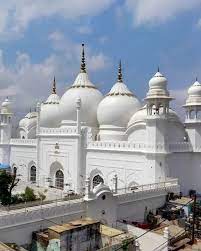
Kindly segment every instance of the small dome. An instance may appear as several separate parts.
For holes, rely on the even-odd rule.
[[[149,84],[149,91],[148,91],[146,99],[151,98],[170,98],[169,95],[169,93],[167,89],[167,80],[159,71],[150,79]]]
[[[48,98],[44,103],[45,104],[59,104],[60,100],[60,97],[55,93],[56,94],[51,94]]]
[[[145,121],[147,117],[147,105],[145,105],[145,106],[135,113],[133,115],[130,120],[128,124],[128,128],[129,128],[135,124],[142,122],[146,122]],[[182,123],[179,118],[175,111],[170,108],[169,111],[168,116],[168,120],[171,121]],[[162,109],[161,107],[160,109]]]
[[[196,81],[188,90],[188,95],[195,96],[200,96],[201,98],[201,85],[196,79]]]
[[[135,113],[134,114],[131,118],[129,122],[128,123],[128,127],[129,127],[138,122],[144,122],[147,116],[147,112],[146,105],[143,107]]]
[[[45,102],[41,105],[40,118],[40,126],[43,127],[50,127],[55,128],[53,127],[58,127],[60,123],[60,110],[59,108],[60,98],[56,93],[56,84],[55,77],[53,83],[52,93]]]
[[[19,124],[19,128],[28,128],[36,126],[37,122],[37,112],[29,112],[24,118],[20,120]]]
[[[129,120],[133,113],[134,113],[139,109],[141,105],[139,101],[135,95],[129,90],[127,86],[123,83],[121,69],[121,65],[120,63],[119,70],[118,80],[117,82],[106,96],[100,103],[98,107],[97,113],[98,121],[100,125],[100,127],[105,126],[123,127],[124,128],[126,127]]]
[[[188,90],[188,96],[186,102],[186,106],[191,105],[189,106],[196,105],[201,105],[201,85],[197,80],[197,78],[195,82],[193,85],[192,84]]]
[[[11,102],[8,98],[8,97],[2,102],[1,107],[1,113],[12,113],[11,108]]]
[[[85,68],[84,48],[83,46],[82,55],[81,70],[71,87],[67,90],[61,98],[60,104],[61,116],[61,120],[76,121],[76,102],[79,97],[81,100],[81,109],[80,114],[81,118],[81,122],[83,122],[87,125],[93,127],[97,127],[97,109],[98,105],[104,96],[101,93],[96,87],[89,79],[88,75]]]
[[[167,84],[167,80],[159,71],[150,79],[149,83],[149,87],[152,89],[156,89],[160,88],[159,89],[161,88],[166,89]]]

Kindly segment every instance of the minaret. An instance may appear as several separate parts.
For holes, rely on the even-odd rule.
[[[169,102],[174,98],[170,97],[169,93],[167,89],[167,80],[159,71],[159,66],[158,68],[158,72],[153,76],[149,82],[149,90],[145,99],[145,100],[147,104],[147,115],[152,116],[156,116],[160,115],[160,117],[165,117],[169,112]]]
[[[158,72],[153,76],[149,82],[149,90],[145,99],[147,108],[146,130],[147,134],[147,159],[148,169],[150,173],[149,178],[150,176],[150,183],[155,182],[161,182],[165,180],[168,174],[168,171],[166,167],[166,155],[169,151],[168,140],[167,136],[168,134],[168,128],[169,106],[169,102],[172,100],[167,89],[167,79],[160,73],[158,68]]]
[[[0,162],[9,164],[10,157],[10,142],[12,130],[12,116],[11,103],[9,99],[7,97],[1,106],[1,111],[0,115],[1,119],[0,124],[0,132],[1,130],[0,136],[0,140],[1,144],[0,151],[2,152],[0,155]]]
[[[185,122],[186,131],[188,136],[187,135],[186,141],[190,142],[192,146],[194,151],[200,150],[201,146],[201,96],[201,84],[196,77],[194,84],[190,86],[188,90],[188,94],[185,105],[182,106],[185,108],[186,113]]]

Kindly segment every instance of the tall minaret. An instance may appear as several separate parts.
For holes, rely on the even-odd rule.
[[[166,155],[168,152],[168,127],[169,105],[170,101],[172,100],[167,89],[167,79],[160,73],[158,68],[157,73],[153,76],[149,82],[149,90],[145,99],[147,108],[146,130],[147,134],[147,149],[148,155],[147,153],[148,163],[148,171],[151,171],[150,177],[155,177],[149,182],[157,182],[164,181],[167,175],[168,175],[168,171],[166,167]]]
[[[10,154],[10,142],[12,130],[12,120],[11,122],[12,117],[11,104],[10,100],[7,97],[1,106],[0,121],[0,132],[1,130],[0,139],[0,163],[5,163],[9,164]]]
[[[192,145],[194,151],[200,150],[201,148],[201,83],[198,82],[197,77],[194,83],[188,90],[188,97],[187,97],[185,105],[183,105],[186,111],[185,125],[187,134],[188,135],[186,140],[188,140]]]

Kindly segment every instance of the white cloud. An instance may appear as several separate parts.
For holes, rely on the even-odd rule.
[[[86,35],[91,34],[93,30],[92,29],[88,24],[88,26],[84,25],[86,26],[79,26],[77,29],[78,33],[83,34],[81,35]]]
[[[152,24],[157,24],[163,22],[165,22],[170,19],[183,12],[192,10],[192,9],[197,7],[201,7],[201,0],[126,0],[126,6],[127,10],[133,14],[133,17],[134,25],[139,26],[137,25]]]
[[[197,23],[197,25],[200,29],[201,27],[201,18],[200,18]]]
[[[49,95],[51,91],[51,82],[55,74],[58,83],[59,81],[59,93],[63,94],[67,86],[65,81],[71,82],[75,77],[75,76],[79,71],[81,49],[81,45],[73,42],[65,38],[63,34],[58,31],[50,34],[49,38],[53,46],[53,53],[39,63],[33,63],[30,57],[27,53],[17,52],[15,61],[11,66],[6,65],[2,51],[0,49],[0,97],[13,96],[15,107],[15,111],[27,109],[38,101],[45,100]],[[86,48],[87,69],[90,71],[99,71],[111,64],[109,58],[99,51],[98,53],[92,53],[91,48]]]
[[[53,49],[58,53],[58,52],[65,56],[69,61],[70,62],[76,63],[76,65],[78,65],[80,61],[81,48],[81,44],[75,43],[74,43],[66,37],[61,32],[57,31],[49,35],[49,39],[52,41],[53,45]],[[86,45],[85,47],[85,51],[87,64],[87,68],[91,71],[97,71],[110,66],[110,59],[105,55],[101,52],[95,53]]]
[[[67,0],[34,0],[7,0],[9,1],[0,0],[1,7],[0,12],[0,33],[4,34],[4,36],[16,36],[16,34],[19,34],[25,30],[32,21],[42,18],[45,18],[57,16],[73,20],[85,16],[89,17],[98,15],[105,10],[110,7],[115,0],[103,0],[99,1],[89,0],[75,0],[71,1]]]

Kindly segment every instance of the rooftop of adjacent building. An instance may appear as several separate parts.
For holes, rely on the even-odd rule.
[[[6,243],[0,242],[0,251],[27,251],[27,250],[20,246],[19,246],[15,243]]]
[[[12,248],[5,244],[1,242],[0,243],[0,251],[13,251],[16,250]]]
[[[72,221],[69,222],[61,225],[55,225],[48,228],[48,230],[54,231],[55,232],[59,234],[66,232],[70,230],[73,230],[78,229],[82,227],[95,224],[99,224],[100,222],[97,220],[96,220],[89,218],[82,218],[84,219],[80,219]]]

